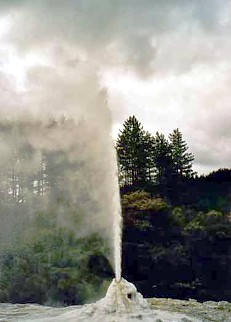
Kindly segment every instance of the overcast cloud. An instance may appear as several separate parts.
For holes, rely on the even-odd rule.
[[[1,115],[10,115],[19,110],[29,110],[34,113],[66,113],[78,116],[79,111],[78,106],[83,102],[89,106],[89,113],[105,113],[105,111],[92,111],[91,93],[87,91],[88,83],[101,88],[104,84],[108,89],[108,102],[113,115],[114,134],[126,118],[132,113],[138,117],[146,129],[152,132],[161,131],[167,134],[177,127],[182,131],[191,151],[195,156],[195,168],[200,172],[205,172],[222,167],[230,167],[231,149],[231,111],[230,107],[231,63],[231,1],[227,0],[141,0],[52,0],[0,0],[0,107]]]

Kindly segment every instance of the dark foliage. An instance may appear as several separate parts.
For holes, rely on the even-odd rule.
[[[195,298],[199,300],[231,300],[231,219],[230,215],[231,207],[231,169],[220,169],[205,176],[197,176],[192,167],[194,157],[188,150],[187,144],[183,139],[180,130],[176,129],[169,136],[169,142],[162,134],[157,132],[154,136],[148,134],[149,145],[146,151],[146,176],[142,182],[132,182],[120,181],[124,219],[123,270],[125,277],[137,284],[144,295],[151,296],[182,298]],[[124,123],[124,136],[126,132],[127,148],[129,149],[129,134],[126,130],[129,119]],[[135,142],[133,142],[133,154],[135,157],[138,150]],[[120,135],[118,143],[123,144],[123,136]],[[123,160],[126,164],[126,151],[124,151]],[[117,144],[117,149],[120,164],[120,151]],[[145,133],[137,119],[136,121],[142,129],[143,137]]]
[[[123,195],[122,200],[124,217],[123,272],[126,278],[134,282],[145,296],[152,297],[194,298],[198,300],[231,300],[231,250],[230,246],[231,236],[231,222],[228,215],[219,211],[200,212],[190,211],[184,207],[172,207],[161,198],[153,198],[145,192],[138,191],[133,193]]]

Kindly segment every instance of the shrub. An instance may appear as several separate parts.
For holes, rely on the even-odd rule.
[[[95,297],[104,280],[112,276],[112,269],[106,257],[108,251],[103,242],[96,234],[86,238],[76,238],[74,234],[62,229],[54,229],[50,231],[43,229],[32,240],[28,240],[21,244],[4,250],[1,254],[0,299],[2,302],[25,303],[56,304],[82,304],[89,300],[91,297]],[[102,274],[99,266],[103,262],[104,268]]]

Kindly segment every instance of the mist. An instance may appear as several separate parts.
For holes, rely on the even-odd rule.
[[[56,3],[59,13],[56,21],[56,7],[50,7],[48,2],[31,3],[21,1],[0,5],[9,22],[6,32],[1,38],[7,43],[8,52],[2,62],[1,93],[0,118],[0,131],[1,135],[0,148],[2,156],[1,161],[1,217],[0,240],[2,245],[20,243],[33,239],[36,230],[40,225],[49,227],[64,228],[80,238],[97,233],[102,238],[108,249],[105,255],[114,267],[113,253],[114,249],[114,224],[119,212],[119,196],[115,150],[112,135],[112,117],[108,104],[107,91],[103,86],[101,77],[102,67],[99,63],[100,51],[93,51],[89,44],[72,40],[77,36],[75,29],[71,38],[61,30],[65,21],[68,30],[75,25],[68,19],[73,3],[62,14],[63,2]],[[16,73],[12,76],[12,61],[18,56],[14,63]],[[25,26],[25,19],[29,22]]]
[[[113,141],[111,134],[111,117],[107,102],[107,92],[100,86],[95,70],[84,67],[82,73],[74,77],[73,69],[69,74],[63,66],[58,75],[54,68],[36,68],[30,71],[30,91],[21,95],[22,109],[10,113],[3,111],[0,123],[1,140],[0,144],[2,157],[1,162],[1,242],[3,243],[25,238],[29,232],[39,214],[45,213],[48,221],[52,221],[58,227],[64,227],[73,232],[78,238],[97,232],[103,239],[110,250],[109,257],[112,263],[113,243],[113,215],[115,204],[113,200],[118,194],[118,185],[114,185],[117,174]]]

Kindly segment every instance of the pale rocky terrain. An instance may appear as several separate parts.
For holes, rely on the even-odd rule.
[[[200,303],[194,300],[185,301],[179,300],[154,298],[152,299],[144,299],[141,294],[137,292],[136,287],[132,284],[123,279],[119,282],[113,280],[109,288],[105,297],[97,302],[80,306],[75,306],[63,308],[53,308],[44,306],[28,304],[0,304],[0,321],[3,322],[88,322],[137,322],[139,321],[148,322],[231,322],[231,303],[225,302],[208,302]]]

